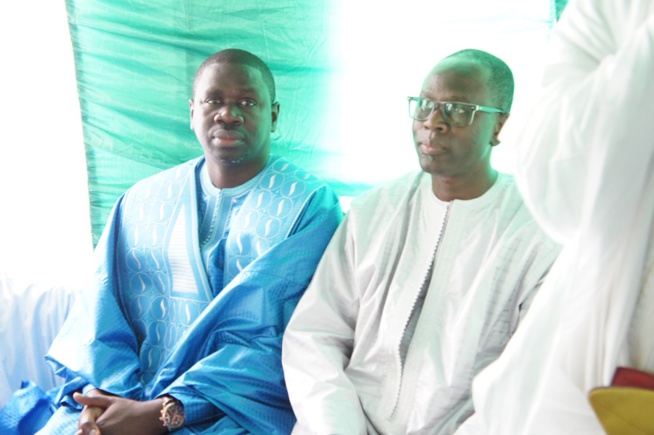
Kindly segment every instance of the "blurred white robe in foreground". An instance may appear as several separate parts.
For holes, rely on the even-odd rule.
[[[476,413],[458,433],[490,434],[603,434],[586,396],[593,387],[609,385],[617,365],[654,372],[654,289],[652,269],[652,223],[654,216],[654,0],[571,0],[554,35],[551,58],[545,72],[543,93],[521,135],[517,179],[528,207],[549,234],[565,246],[520,328],[510,341],[502,356],[477,377],[472,388]]]

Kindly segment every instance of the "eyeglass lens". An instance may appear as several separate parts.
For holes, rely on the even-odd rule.
[[[412,118],[419,121],[424,121],[428,119],[438,107],[440,109],[445,122],[453,126],[469,126],[472,122],[475,110],[474,106],[456,103],[452,103],[444,102],[442,103],[420,98],[409,99],[409,111]]]

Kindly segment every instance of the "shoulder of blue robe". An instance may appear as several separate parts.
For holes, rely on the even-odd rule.
[[[98,259],[98,288],[88,291],[80,303],[82,307],[58,336],[49,355],[59,374],[71,380],[82,378],[101,389],[126,397],[144,399],[157,396],[167,389],[193,408],[193,403],[211,403],[244,427],[274,432],[274,428],[292,426],[293,417],[284,386],[280,358],[281,336],[292,311],[307,285],[325,247],[342,216],[337,197],[325,184],[283,159],[275,158],[267,167],[247,200],[245,210],[254,209],[270,199],[264,220],[279,219],[278,243],[255,251],[257,255],[244,265],[219,295],[206,306],[170,350],[153,379],[144,386],[140,380],[141,364],[139,357],[140,340],[126,316],[116,282],[122,278],[116,273],[116,262],[120,262],[121,252],[115,252],[126,220],[142,219],[149,214],[151,219],[179,215],[180,205],[189,205],[187,212],[191,214],[194,195],[194,170],[197,160],[161,173],[136,185],[117,203],[96,251]],[[252,228],[262,230],[251,245],[270,235],[272,224],[252,227],[241,224],[245,231],[257,234]],[[159,214],[140,206],[152,196],[162,199],[157,205]],[[123,208],[142,207],[137,212],[126,215]],[[75,391],[63,387],[62,397]],[[79,381],[68,384],[79,388]]]
[[[273,157],[257,178],[257,183],[250,191],[239,212],[230,225],[230,234],[227,240],[225,249],[228,254],[225,266],[225,283],[228,283],[244,270],[251,261],[259,257],[269,249],[299,230],[305,220],[305,215],[316,207],[332,207],[337,199],[331,190],[321,181],[295,165],[280,157]]]

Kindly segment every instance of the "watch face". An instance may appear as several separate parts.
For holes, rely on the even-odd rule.
[[[164,404],[162,411],[162,417],[161,419],[166,427],[169,429],[178,429],[184,425],[185,418],[185,414],[183,406],[179,401],[174,400]]]

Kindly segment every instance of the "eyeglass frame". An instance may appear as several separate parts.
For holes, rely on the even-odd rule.
[[[409,114],[410,118],[416,121],[427,121],[435,112],[439,108],[444,104],[458,104],[470,107],[472,108],[472,114],[469,123],[466,125],[460,125],[456,127],[469,127],[474,121],[476,112],[479,111],[489,113],[507,114],[507,112],[497,108],[470,103],[453,101],[438,101],[420,97],[414,97],[408,96],[407,100],[409,104]],[[434,103],[434,105],[426,118],[422,119],[414,118],[410,109],[411,101],[424,100]],[[443,120],[446,124],[451,125],[447,118],[447,115],[441,110]]]

